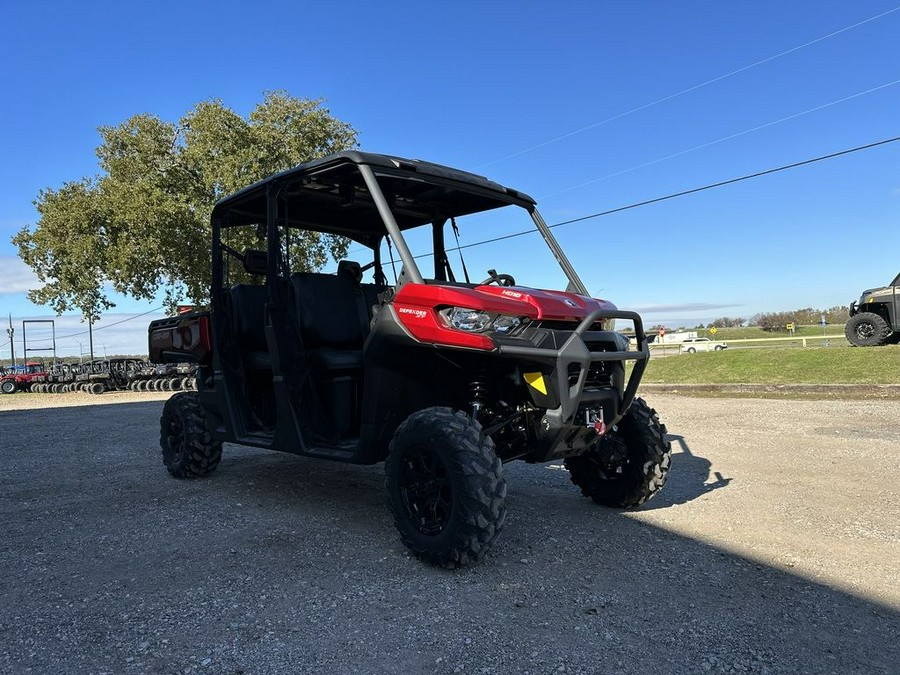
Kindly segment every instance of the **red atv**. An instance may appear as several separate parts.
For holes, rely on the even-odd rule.
[[[43,363],[35,362],[27,362],[24,371],[19,372],[9,372],[0,377],[0,391],[4,394],[10,394],[20,391],[28,391],[33,381],[44,381],[48,374]]]
[[[481,558],[501,531],[506,513],[502,463],[516,459],[539,463],[563,459],[574,483],[597,503],[619,507],[640,506],[664,485],[672,451],[656,413],[635,394],[650,353],[639,315],[591,297],[529,196],[473,174],[425,162],[358,152],[347,152],[304,164],[253,185],[216,204],[212,216],[212,309],[155,321],[149,327],[150,358],[154,363],[197,362],[197,392],[175,394],[166,402],[161,422],[162,457],[169,472],[179,478],[205,476],[218,466],[224,441],[334,460],[368,464],[385,461],[390,505],[404,544],[423,560],[452,568]],[[525,216],[550,250],[546,266],[536,259],[542,248],[504,257],[508,269],[472,283],[458,238],[462,230],[471,238],[508,224],[511,215]],[[305,272],[311,261],[321,263],[341,237],[349,239],[352,253],[363,263],[343,259],[333,274]],[[555,268],[568,290],[545,290],[517,284],[513,274],[532,273],[538,285],[549,285]],[[633,322],[637,347],[613,328],[616,319]],[[324,233],[325,243],[310,253],[308,232]],[[482,255],[470,246],[468,269]],[[625,361],[635,362],[626,378]],[[457,241],[448,251],[447,236]]]

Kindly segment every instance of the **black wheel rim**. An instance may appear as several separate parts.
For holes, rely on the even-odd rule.
[[[450,479],[445,465],[438,454],[433,449],[418,447],[410,450],[404,457],[400,485],[401,497],[409,520],[420,533],[431,536],[439,534],[449,522],[452,506],[452,489]]]
[[[167,427],[167,448],[169,457],[174,463],[179,463],[183,455],[184,447],[184,434],[182,422],[179,415],[173,415],[169,420]]]
[[[596,451],[587,453],[585,457],[592,465],[596,476],[599,480],[614,481],[622,478],[623,471],[630,465],[628,447],[624,440],[618,436],[606,436],[598,446]]]
[[[868,322],[863,322],[858,324],[856,328],[856,335],[861,339],[869,339],[874,337],[876,331],[875,327],[872,323]]]

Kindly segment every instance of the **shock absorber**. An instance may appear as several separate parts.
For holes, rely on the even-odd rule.
[[[468,388],[471,402],[471,415],[473,419],[477,419],[484,407],[487,399],[488,389],[488,382],[484,373],[480,373],[475,379],[471,381]]]

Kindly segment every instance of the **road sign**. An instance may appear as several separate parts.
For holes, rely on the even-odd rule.
[[[786,329],[791,332],[794,332],[794,324],[792,323],[787,323],[786,325]]]
[[[717,328],[714,326],[709,328],[709,333],[715,335],[717,332]]]
[[[820,319],[819,325],[824,328],[827,324],[826,319],[824,315],[822,315]]]

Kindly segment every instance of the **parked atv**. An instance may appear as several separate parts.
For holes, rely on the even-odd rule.
[[[12,370],[4,374],[0,379],[0,391],[4,394],[11,394],[20,391],[29,391],[33,382],[38,382],[42,381],[47,377],[48,373],[43,363],[37,362],[28,362],[22,370]]]
[[[877,346],[900,342],[900,273],[889,285],[874,289],[864,290],[858,303],[853,301],[849,308],[850,317],[845,327],[845,335],[852,344],[858,346]]]
[[[473,174],[421,161],[357,152],[346,152],[304,164],[253,185],[218,203],[212,212],[212,309],[155,321],[149,327],[150,358],[154,363],[197,362],[197,392],[175,394],[166,402],[161,421],[161,444],[166,468],[174,477],[191,478],[211,474],[220,462],[223,441],[366,465],[385,461],[389,502],[402,541],[417,557],[439,566],[456,567],[482,558],[499,534],[506,516],[503,462],[564,460],[574,484],[598,504],[634,508],[653,496],[666,482],[671,449],[655,411],[635,394],[650,354],[639,314],[619,310],[609,301],[592,299],[530,197]],[[476,237],[480,228],[506,226],[512,214],[531,222],[547,247],[547,266],[536,260],[542,249],[530,246],[527,254],[504,254],[511,268],[471,281],[458,239],[462,231]],[[324,233],[329,244],[348,238],[353,251],[364,251],[363,263],[342,259],[333,275],[302,270],[307,232]],[[544,280],[558,268],[567,290],[545,290],[518,284],[512,273],[530,273]],[[616,319],[633,323],[637,347],[613,328]],[[449,234],[457,243],[448,250],[444,240]],[[429,261],[428,277],[418,261]],[[625,361],[635,364],[626,378]],[[461,262],[454,270],[450,253]],[[384,268],[395,275],[390,285]]]

